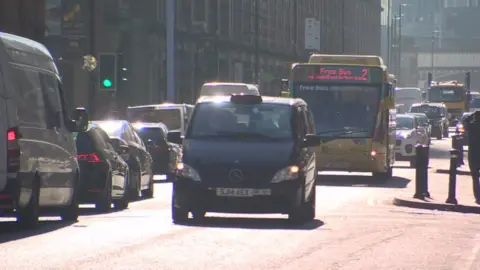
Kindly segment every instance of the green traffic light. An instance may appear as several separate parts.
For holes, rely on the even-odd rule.
[[[103,82],[103,86],[107,88],[109,88],[113,85],[112,84],[111,80],[107,79],[104,79]]]

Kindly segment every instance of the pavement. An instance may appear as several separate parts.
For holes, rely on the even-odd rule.
[[[428,180],[430,198],[420,199],[413,198],[415,191],[415,183],[411,184],[398,195],[393,200],[394,205],[425,209],[447,211],[452,211],[464,213],[471,213],[480,214],[480,205],[477,204],[473,195],[472,180],[468,167],[467,154],[465,151],[464,165],[457,169],[456,184],[456,196],[447,203],[449,188],[449,157],[448,150],[450,147],[450,140],[445,139],[440,141],[433,141],[430,164]]]
[[[203,224],[172,225],[170,214],[171,183],[156,183],[155,198],[132,203],[128,210],[97,214],[86,205],[78,222],[74,223],[64,223],[55,218],[44,218],[40,227],[31,231],[21,231],[11,219],[0,218],[0,269],[32,270],[37,269],[174,269],[266,269],[305,270],[352,269],[356,270],[387,269],[480,269],[480,221],[477,215],[444,211],[436,211],[394,206],[392,202],[393,197],[411,196],[414,176],[414,170],[399,163],[394,170],[394,177],[382,184],[367,176],[348,174],[319,175],[317,188],[316,220],[300,226],[289,226],[284,215],[253,215],[207,214],[207,218]],[[432,159],[432,167],[448,167],[448,159],[442,158],[448,149],[448,139],[435,141],[431,151],[438,157]],[[440,173],[431,178],[431,195],[440,201],[444,200],[444,189],[435,187]],[[458,198],[463,204],[468,202],[468,193],[459,189]]]

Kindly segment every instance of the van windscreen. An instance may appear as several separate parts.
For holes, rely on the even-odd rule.
[[[249,90],[247,86],[241,85],[204,85],[201,91],[201,95],[203,96],[218,95],[228,95],[235,94],[246,93],[250,94],[251,90]]]
[[[178,108],[142,109],[129,109],[129,122],[134,122],[159,123],[160,122],[166,125],[169,130],[177,130],[181,129],[181,125],[182,121],[181,116],[181,110]]]

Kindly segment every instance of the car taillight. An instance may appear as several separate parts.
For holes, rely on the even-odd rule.
[[[7,167],[8,173],[17,173],[20,167],[20,148],[18,142],[19,137],[20,137],[16,128],[11,129],[7,130]]]
[[[90,163],[99,163],[100,161],[100,159],[97,154],[91,153],[93,154],[78,154],[77,157],[78,160],[82,160],[86,161]]]
[[[15,141],[17,138],[17,132],[14,130],[9,130],[7,133],[7,140],[10,141]]]

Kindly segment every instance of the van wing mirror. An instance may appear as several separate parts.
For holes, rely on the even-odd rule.
[[[182,144],[183,140],[182,135],[181,137],[181,132],[177,131],[171,131],[173,132],[168,132],[167,139],[167,141],[176,144]]]
[[[72,114],[72,121],[74,126],[72,131],[78,132],[82,132],[87,130],[89,121],[88,111],[84,108],[83,107],[79,107],[75,109],[74,110]]]
[[[313,134],[307,134],[304,139],[303,143],[303,147],[315,147],[321,144],[322,142],[322,140],[320,136],[317,136]]]

